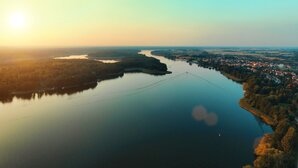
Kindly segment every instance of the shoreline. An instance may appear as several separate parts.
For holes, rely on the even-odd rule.
[[[248,104],[245,98],[241,98],[239,102],[240,107],[247,111],[251,113],[255,116],[261,119],[262,121],[268,125],[273,126],[275,125],[275,123],[271,117],[262,113],[261,111],[257,109],[252,107],[252,106]]]
[[[84,83],[75,85],[70,85],[61,87],[47,88],[33,90],[27,91],[19,91],[11,92],[10,95],[13,96],[24,95],[28,94],[43,93],[51,91],[57,91],[67,89],[78,88],[84,86],[88,86],[93,84],[97,84],[97,82],[88,82]]]
[[[245,97],[244,97],[239,100],[239,106],[243,109],[249,112],[255,116],[259,118],[265,123],[270,126],[274,126],[276,124],[271,117],[265,114],[259,110],[251,106],[247,101]],[[223,72],[221,72],[223,75],[229,79],[230,79],[243,85],[244,80],[238,78],[230,74]],[[242,90],[245,91],[245,89]]]
[[[245,81],[242,79],[240,79],[234,76],[224,72],[220,71],[222,75],[223,75],[229,79],[230,79],[238,83],[242,83],[241,84]]]
[[[265,123],[270,126],[274,126],[276,124],[271,117],[265,114],[259,110],[251,106],[247,101],[245,97],[244,97],[239,100],[239,106],[243,109],[249,112],[255,116],[259,118]],[[229,79],[233,80],[234,81],[243,85],[244,80],[238,78],[230,74],[220,71],[223,75]],[[245,91],[245,89],[242,90]]]
[[[279,123],[279,121],[275,122],[271,117],[265,114],[261,111],[260,110],[253,107],[248,103],[245,97],[244,97],[239,100],[239,104],[241,108],[249,112],[255,116],[261,119],[262,121],[263,122],[271,127],[273,131],[273,133],[265,133],[261,138],[257,145],[254,148],[254,153],[256,157],[254,161],[254,165],[259,163],[261,159],[265,157],[269,157],[271,155],[270,151],[274,150],[275,154],[277,151],[277,153],[285,155],[287,157],[296,157],[295,161],[294,161],[294,159],[292,164],[295,164],[296,161],[296,167],[297,165],[297,153],[285,153],[285,151],[273,147],[273,141],[274,135],[276,132],[275,128]],[[234,80],[234,78],[237,78],[229,74],[226,74],[229,76],[223,75],[227,77],[227,78],[232,77],[231,79]],[[242,167],[254,168],[250,165],[246,165]],[[243,85],[244,80],[241,84]],[[244,88],[242,90],[246,91]]]
[[[34,90],[24,91],[15,91],[8,94],[13,97],[18,96],[30,94],[42,93],[54,91],[60,91],[70,89],[74,89],[79,88],[83,86],[90,86],[93,84],[97,84],[102,81],[114,79],[121,77],[126,73],[143,73],[151,75],[164,75],[173,73],[169,71],[149,70],[151,69],[139,68],[131,68],[127,69],[123,69],[125,70],[122,72],[110,74],[105,74],[104,77],[99,78],[95,81],[87,82],[79,84],[73,85],[64,86],[58,87],[46,88],[42,88]]]
[[[153,75],[163,75],[170,74],[173,72],[167,71],[151,70],[150,69],[142,68],[128,68],[124,70],[124,73],[143,73]]]
[[[295,118],[296,124],[288,123],[288,126],[285,126],[283,122],[286,121],[290,121],[289,115],[281,119],[277,118],[272,118],[276,115],[271,115],[264,113],[267,111],[262,111],[256,108],[249,104],[249,103],[245,97],[245,93],[239,101],[239,106],[243,109],[257,117],[265,124],[271,127],[273,132],[271,133],[264,133],[260,142],[258,142],[254,148],[255,160],[254,158],[253,165],[256,167],[267,167],[270,165],[269,167],[273,167],[273,165],[285,165],[293,167],[293,168],[297,166],[297,151],[290,151],[292,150],[297,150],[297,148],[295,149],[295,145],[287,141],[291,138],[294,140],[296,134],[295,133],[298,123],[298,117]],[[207,63],[206,64],[198,62],[192,61],[191,58],[185,59],[188,62],[195,63],[200,67],[207,68],[211,67],[223,75],[227,78],[237,83],[242,85],[244,93],[248,91],[244,86],[246,80],[236,77],[228,73],[223,72],[222,68],[216,66],[222,66],[220,65],[211,65]],[[278,146],[278,144],[282,144],[286,142],[288,143],[286,149],[282,146]],[[250,164],[244,166],[242,167],[253,168]],[[281,135],[281,129],[284,129]],[[167,58],[166,56],[163,57]]]

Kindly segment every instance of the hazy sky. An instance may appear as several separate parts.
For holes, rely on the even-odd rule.
[[[298,46],[298,0],[0,0],[0,46],[109,46],[113,45],[120,46],[181,46],[185,45],[194,46]]]

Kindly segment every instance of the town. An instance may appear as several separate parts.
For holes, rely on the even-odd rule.
[[[298,53],[291,50],[287,51],[264,50],[246,49],[229,49],[231,48],[222,50],[216,49],[178,49],[154,51],[155,54],[165,56],[171,59],[182,59],[187,61],[191,63],[202,65],[208,65],[211,69],[212,65],[223,66],[227,66],[243,71],[247,71],[244,73],[252,74],[261,73],[259,74],[276,84],[284,84],[288,88],[294,88],[298,86],[298,64],[296,60],[298,59]]]

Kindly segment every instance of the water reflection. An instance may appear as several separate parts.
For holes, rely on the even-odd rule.
[[[242,87],[227,79],[215,71],[194,66],[190,66],[186,63],[181,61],[170,61],[160,57],[162,62],[166,62],[173,74],[157,77],[139,73],[127,75],[120,79],[100,82],[96,88],[70,97],[66,96],[48,96],[41,99],[28,102],[15,100],[10,104],[4,105],[0,104],[0,140],[0,167],[53,167],[62,168],[69,167],[73,168],[80,167],[132,167],[185,167],[240,167],[253,161],[254,157],[252,147],[255,138],[264,135],[252,115],[239,107],[238,102],[243,95]],[[232,90],[229,94],[222,92],[224,88]],[[219,84],[223,89],[215,89],[215,84]],[[190,72],[201,77],[191,77]],[[39,97],[35,94],[35,99]]]
[[[263,137],[256,137],[253,144],[253,148],[255,149],[258,145],[260,142],[262,138]]]
[[[206,125],[210,126],[214,126],[217,125],[218,121],[218,117],[216,113],[212,112],[208,112],[206,108],[205,107],[200,105],[201,106],[196,106],[193,110],[192,114],[193,118],[197,121],[202,122],[204,121]]]
[[[266,126],[265,123],[263,123],[261,119],[259,117],[255,116],[254,117],[256,120],[259,126],[262,131],[262,133],[263,133],[267,132],[264,130],[264,126]]]
[[[39,99],[43,97],[43,96],[62,95],[72,95],[87,90],[96,88],[97,84],[96,82],[94,83],[90,83],[78,86],[72,87],[66,87],[54,89],[47,90],[35,92],[22,93],[13,95],[14,94],[6,95],[0,95],[0,102],[4,104],[6,103],[10,103],[12,102],[14,98],[19,99],[26,100],[30,100]]]
[[[112,64],[120,62],[119,60],[106,60],[96,59],[96,61],[97,61],[108,64]]]
[[[80,59],[88,59],[88,55],[72,55],[70,56],[60,57],[56,57],[53,59],[58,59],[59,60],[60,59],[65,60]]]

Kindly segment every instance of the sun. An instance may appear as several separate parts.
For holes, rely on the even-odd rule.
[[[26,19],[25,15],[21,12],[16,12],[12,14],[9,18],[9,22],[11,27],[15,29],[19,29],[24,28],[24,27],[26,24]]]

